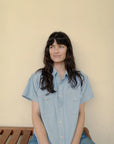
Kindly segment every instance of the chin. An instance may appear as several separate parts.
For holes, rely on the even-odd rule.
[[[51,59],[54,61],[53,62],[57,63],[61,63],[64,62],[64,59],[60,59],[55,58]]]
[[[53,60],[54,63],[61,63],[65,61],[56,60]]]

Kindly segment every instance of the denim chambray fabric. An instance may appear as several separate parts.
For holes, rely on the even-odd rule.
[[[90,138],[86,136],[84,132],[83,132],[80,140],[80,144],[95,144]],[[32,138],[33,139],[30,139],[28,144],[39,144],[39,143],[35,134],[34,132]],[[71,143],[70,142],[70,144],[71,144]]]
[[[40,87],[39,83],[41,72],[41,71],[36,72],[32,73],[24,90],[22,96],[29,100],[34,101],[39,103],[42,120],[46,129],[46,130],[50,144],[71,144],[75,130],[75,129],[77,125],[79,110],[80,104],[81,104],[89,100],[94,97],[94,96],[90,82],[88,77],[85,73],[81,72],[84,75],[85,79],[82,88],[78,77],[76,77],[78,83],[76,87],[77,88],[71,88],[70,84],[68,82],[68,75],[67,70],[65,73],[62,79],[63,80],[61,80],[59,75],[55,68],[53,68],[53,73],[52,71],[54,88],[56,91],[56,93],[52,93],[46,96],[47,90],[41,90]],[[38,140],[37,138],[37,143],[39,143]],[[83,138],[83,133],[82,136]]]

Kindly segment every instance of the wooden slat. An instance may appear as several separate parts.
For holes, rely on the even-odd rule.
[[[31,134],[31,131],[29,130],[24,130],[24,131],[20,144],[28,144],[29,139]]]
[[[21,134],[21,130],[14,130],[10,140],[8,144],[17,144],[19,137]]]
[[[6,142],[8,138],[11,133],[11,130],[4,130],[3,133],[0,138],[0,144],[5,144],[5,142]]]
[[[0,134],[2,134],[3,130],[1,128],[0,130]]]
[[[0,131],[2,129],[3,130],[7,130],[5,129],[9,130],[7,129],[12,130],[29,130],[33,131],[33,127],[4,127],[0,126]]]

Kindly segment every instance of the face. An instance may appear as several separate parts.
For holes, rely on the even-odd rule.
[[[62,44],[57,44],[57,43],[55,40],[53,44],[49,46],[49,50],[50,56],[53,62],[56,63],[60,63],[64,62],[65,58],[66,58],[67,46],[66,46]]]

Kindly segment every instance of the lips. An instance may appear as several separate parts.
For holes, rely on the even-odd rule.
[[[58,57],[60,57],[60,55],[52,55],[57,58]]]

